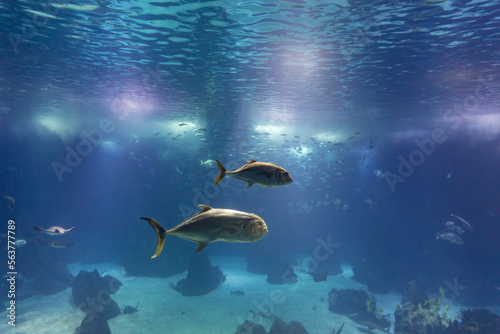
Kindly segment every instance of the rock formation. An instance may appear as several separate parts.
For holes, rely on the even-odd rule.
[[[218,266],[212,266],[208,256],[206,253],[196,253],[191,259],[188,271],[187,277],[177,282],[177,283],[173,288],[184,296],[198,296],[205,295],[214,290],[227,279]]]
[[[82,322],[81,326],[77,330],[78,334],[90,333],[95,334],[105,334],[110,333],[107,321],[121,313],[119,306],[110,296],[117,292],[122,284],[120,281],[108,275],[101,277],[97,271],[89,272],[81,270],[75,278],[73,282],[72,294],[75,305],[86,313],[86,317]]]

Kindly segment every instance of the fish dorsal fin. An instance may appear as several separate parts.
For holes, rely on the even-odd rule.
[[[249,188],[255,183],[251,182],[247,182],[246,190],[247,189]]]
[[[200,209],[200,211],[196,213],[187,220],[184,222],[187,222],[195,217],[199,216],[199,215],[212,209],[214,209],[213,208],[207,205],[199,204],[201,205],[198,205]],[[175,227],[174,229],[171,230],[175,230]]]
[[[246,160],[250,163],[249,164],[257,162],[258,161],[251,159]]]
[[[196,242],[198,243],[198,247],[196,251],[195,251],[196,253],[201,251],[209,245],[209,242],[203,242],[199,241],[201,242]]]
[[[56,228],[55,231],[55,233],[61,234],[65,233],[59,229]]]
[[[198,205],[200,209],[200,212],[198,213],[202,213],[207,211],[213,208],[211,207],[210,206],[201,204],[202,205]]]

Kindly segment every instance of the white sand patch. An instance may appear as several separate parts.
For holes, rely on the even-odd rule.
[[[16,302],[16,326],[14,327],[7,324],[7,311],[0,313],[0,319],[2,319],[0,326],[0,333],[7,333],[50,334],[63,334],[74,333],[75,329],[79,326],[85,315],[85,313],[74,306],[72,301],[71,288],[50,296],[44,296],[36,295],[28,299],[22,300]]]
[[[103,275],[108,274],[118,279],[124,284],[112,298],[122,307],[129,305],[134,307],[139,303],[138,312],[130,315],[122,314],[108,321],[112,333],[131,334],[145,333],[152,334],[169,332],[176,333],[233,334],[239,324],[248,319],[261,324],[269,331],[272,320],[254,316],[248,310],[264,312],[268,309],[286,322],[299,321],[312,334],[330,334],[345,322],[343,333],[357,333],[357,324],[342,316],[328,311],[328,294],[331,289],[355,288],[367,290],[365,286],[350,279],[352,272],[348,266],[344,268],[344,275],[330,276],[326,282],[315,283],[308,274],[298,273],[299,282],[295,284],[273,286],[266,283],[266,276],[249,274],[246,270],[246,262],[243,258],[229,257],[213,257],[211,262],[219,266],[228,279],[218,289],[205,296],[197,297],[183,297],[169,286],[186,277],[186,272],[169,278],[128,277],[122,267],[113,264],[82,265],[77,263],[69,265],[70,271],[75,275],[81,270],[91,271],[95,268]],[[57,294],[49,296],[36,296],[17,302],[17,325],[14,329],[3,321],[0,325],[0,333],[59,334],[74,333],[86,314],[73,305],[71,288]],[[392,318],[396,306],[401,300],[401,294],[392,293],[385,295],[376,295],[377,305],[384,308],[384,313],[391,313]],[[245,292],[244,296],[230,295],[233,290],[241,290]],[[453,305],[449,315],[462,307]],[[0,319],[7,319],[5,311],[0,314]]]

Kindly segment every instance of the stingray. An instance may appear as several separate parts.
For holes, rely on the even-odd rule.
[[[71,231],[75,228],[74,227],[68,228],[70,229],[65,229],[61,227],[57,226],[53,226],[48,228],[49,229],[45,229],[38,227],[35,226],[34,228],[37,233],[45,233],[51,235],[61,235]]]
[[[68,243],[69,244],[64,244],[58,241],[46,242],[42,240],[38,239],[37,240],[38,242],[43,245],[55,248],[65,248],[70,247],[74,245],[74,242]]]
[[[136,312],[137,312],[138,307],[139,303],[138,302],[135,308],[131,306],[124,306],[126,307],[122,309],[123,314],[132,314]]]

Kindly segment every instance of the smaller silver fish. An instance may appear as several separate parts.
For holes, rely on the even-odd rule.
[[[249,163],[231,172],[226,171],[221,162],[217,160],[217,164],[220,172],[214,183],[214,185],[218,184],[226,175],[228,175],[234,178],[247,182],[246,190],[254,184],[264,187],[273,187],[286,185],[293,182],[293,179],[287,171],[281,167],[269,163],[259,162],[249,159],[251,160],[247,160]]]
[[[26,245],[27,241],[26,243],[26,240],[22,239],[19,239],[14,242],[14,243],[16,247],[21,247],[25,245]]]
[[[205,161],[201,160],[201,166],[208,167],[212,167],[216,165],[216,162],[213,160],[209,159]]]
[[[445,232],[447,233],[437,233],[436,235],[436,239],[443,239],[455,244],[461,245],[465,244],[464,243],[460,236],[450,232]]]

